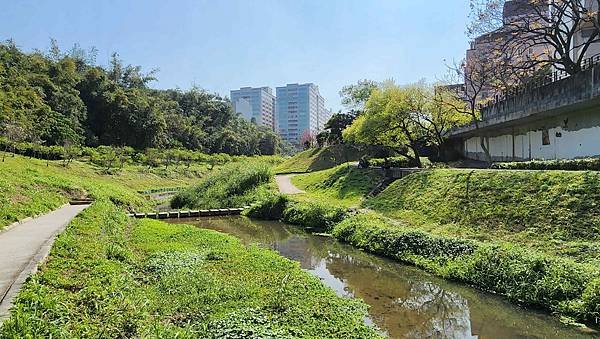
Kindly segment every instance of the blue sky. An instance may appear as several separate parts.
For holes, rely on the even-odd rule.
[[[464,32],[468,13],[468,0],[185,0],[5,0],[0,11],[0,39],[13,38],[23,50],[47,49],[51,37],[56,39],[64,50],[78,42],[84,48],[95,46],[99,51],[97,62],[105,66],[112,51],[116,51],[126,63],[141,65],[144,69],[159,68],[157,88],[188,88],[195,84],[212,92],[229,96],[229,90],[245,86],[279,86],[288,83],[313,82],[319,86],[328,106],[336,110],[341,108],[338,92],[342,86],[364,79],[383,80],[393,78],[399,83],[410,83],[424,78],[433,81],[445,72],[444,60],[461,59],[468,45]]]

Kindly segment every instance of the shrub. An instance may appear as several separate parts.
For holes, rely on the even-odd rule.
[[[554,258],[530,251],[506,245],[481,245],[474,254],[460,263],[462,273],[451,273],[452,278],[473,284],[483,289],[506,295],[509,299],[530,305],[544,307],[554,311],[561,309],[564,303],[582,297],[586,284],[592,277],[594,273],[590,267],[563,259]]]
[[[202,180],[198,185],[177,194],[171,201],[171,207],[176,208],[215,208],[238,207],[244,206],[255,202],[268,196],[269,191],[266,185],[272,180],[273,176],[270,166],[257,162],[247,162],[243,163],[232,163],[225,165],[220,169],[213,172]]]
[[[287,223],[299,226],[306,229],[315,230],[321,232],[328,232],[338,223],[345,219],[348,214],[347,210],[341,207],[326,205],[326,204],[310,202],[295,202],[288,205],[288,206],[283,213],[282,220]]]
[[[244,214],[249,217],[254,218],[265,220],[278,220],[282,218],[284,210],[285,210],[289,200],[285,195],[277,194],[273,194],[262,201],[256,204],[251,206],[251,208],[245,211]]]

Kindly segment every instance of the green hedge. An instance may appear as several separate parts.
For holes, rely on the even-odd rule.
[[[0,150],[4,151],[11,152],[21,155],[47,160],[62,160],[64,157],[65,151],[63,147],[59,146],[45,146],[37,144],[24,142],[25,143],[11,143],[4,138],[0,138]]]
[[[564,160],[538,160],[523,162],[496,163],[492,165],[492,168],[497,169],[532,170],[559,170],[582,171],[592,170],[595,171],[600,171],[600,158],[588,158],[586,159]]]
[[[246,156],[234,156],[222,153],[214,154],[208,154],[198,151],[183,149],[154,149],[136,150],[130,147],[119,147],[109,146],[87,147],[74,146],[67,148],[55,145],[47,146],[28,142],[10,143],[6,138],[0,137],[0,150],[43,160],[64,160],[65,158],[76,159],[82,158],[100,166],[105,166],[109,163],[116,166],[122,163],[143,165],[151,167],[178,165],[188,165],[194,163],[199,163],[211,165],[223,165],[232,162],[245,162],[254,157]],[[259,156],[263,162],[272,165],[276,165],[282,162],[284,158],[276,156]]]
[[[404,227],[391,225],[389,221],[374,213],[363,213],[347,218],[335,226],[332,230],[333,235],[341,241],[349,243],[373,253],[384,256],[401,259],[411,255],[417,255],[430,258],[456,258],[466,254],[472,254],[477,247],[473,241],[447,237],[433,236],[423,231]]]

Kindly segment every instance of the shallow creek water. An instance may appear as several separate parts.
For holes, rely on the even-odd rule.
[[[300,263],[302,268],[318,277],[341,296],[360,298],[370,306],[367,322],[375,325],[391,338],[577,338],[594,337],[562,324],[555,318],[540,312],[524,309],[509,303],[501,298],[437,278],[419,269],[365,253],[350,246],[342,244],[333,239],[309,234],[295,227],[276,222],[256,221],[241,217],[196,220],[190,219],[172,220],[173,223],[184,223],[229,234],[238,237],[246,244],[255,244],[275,250],[283,256]]]

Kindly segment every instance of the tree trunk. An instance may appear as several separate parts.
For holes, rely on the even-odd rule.
[[[414,154],[414,166],[420,168],[422,168],[422,163],[420,159],[420,154],[418,149],[418,145],[411,144],[410,148],[411,148]]]

